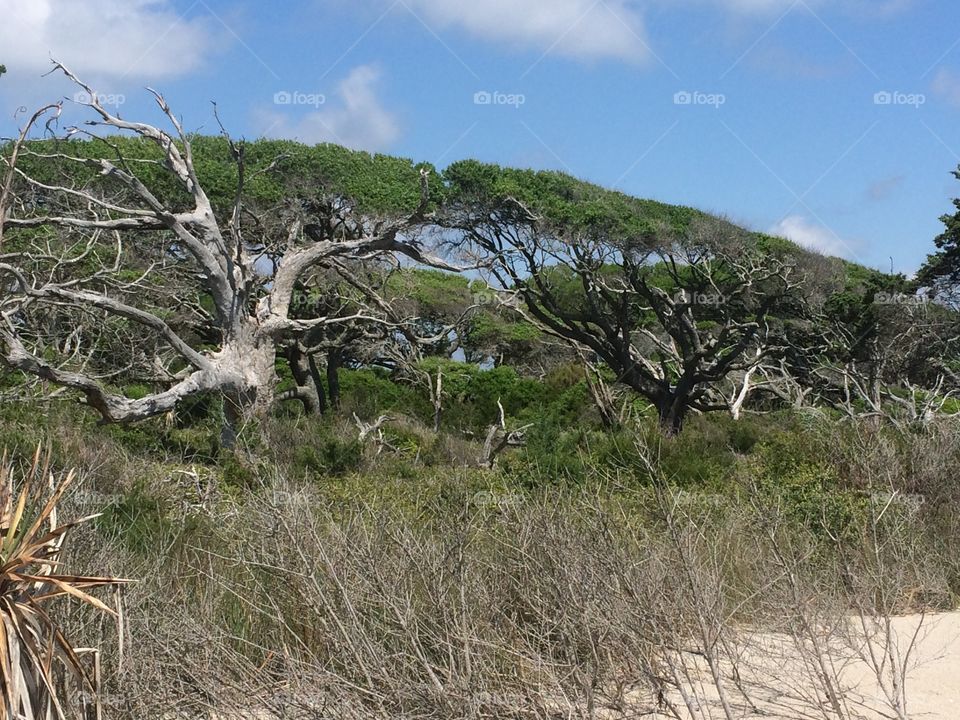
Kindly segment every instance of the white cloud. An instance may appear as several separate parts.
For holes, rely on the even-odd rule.
[[[194,70],[202,64],[211,42],[207,21],[182,19],[167,0],[0,0],[0,53],[11,77],[35,76],[50,69],[52,56],[82,76],[152,79],[181,75]]]
[[[952,105],[960,106],[960,75],[943,66],[937,73],[932,83],[932,91]]]
[[[441,34],[449,28],[458,28],[480,39],[504,43],[520,48],[531,48],[554,55],[586,59],[613,59],[641,62],[651,56],[651,45],[644,20],[644,11],[650,8],[669,11],[685,5],[691,7],[711,5],[744,20],[753,17],[768,19],[791,10],[802,13],[837,8],[859,17],[872,18],[893,14],[911,6],[916,0],[771,0],[524,0],[521,4],[515,0],[405,0],[396,12],[413,12],[431,31]],[[388,0],[378,0],[385,6]]]
[[[514,0],[469,0],[462,2],[447,0],[406,0],[406,6],[430,27],[438,32],[448,27],[458,27],[481,39],[505,42],[523,48],[531,47],[552,54],[580,58],[611,58],[632,61],[645,59],[649,54],[643,20],[637,3],[631,0],[526,0],[521,3]]]
[[[307,114],[298,120],[291,121],[289,115],[276,111],[258,111],[256,120],[264,136],[295,139],[308,144],[330,142],[357,149],[380,150],[388,148],[400,135],[399,125],[394,115],[384,107],[376,92],[376,86],[380,78],[379,69],[369,65],[355,67],[338,86],[336,104],[328,97],[320,108]]]
[[[770,234],[787,238],[807,249],[816,251],[829,256],[849,257],[854,253],[851,243],[845,241],[828,228],[813,223],[799,215],[791,215],[786,217],[769,230]]]

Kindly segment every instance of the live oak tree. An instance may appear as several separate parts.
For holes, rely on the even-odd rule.
[[[901,275],[889,275],[860,268],[855,274],[862,276],[859,283],[833,295],[824,307],[816,325],[822,342],[811,354],[812,376],[809,381],[818,403],[836,408],[850,416],[889,420],[897,424],[904,418],[911,422],[926,422],[941,411],[960,386],[955,363],[957,338],[960,334],[956,316],[949,308],[916,291],[916,286]]]
[[[656,407],[662,429],[670,434],[680,431],[689,412],[727,409],[720,385],[729,376],[761,362],[777,349],[777,313],[794,301],[795,282],[790,263],[760,248],[752,235],[728,223],[690,210],[636,199],[581,182],[559,173],[518,171],[467,161],[448,168],[449,198],[438,222],[459,234],[461,250],[490,268],[491,282],[516,295],[530,320],[548,333],[582,349]]]
[[[915,285],[928,291],[932,296],[955,305],[960,297],[960,197],[952,200],[956,213],[943,215],[940,219],[944,226],[944,231],[933,240],[937,250],[929,256],[917,275]],[[956,179],[960,180],[960,167],[952,173]]]
[[[418,375],[417,366],[425,357],[436,356],[448,358],[458,350],[465,320],[474,310],[466,278],[453,273],[392,265],[382,260],[348,263],[338,259],[323,263],[303,278],[295,295],[294,316],[307,318],[321,316],[341,318],[341,322],[324,324],[289,342],[284,348],[296,386],[280,395],[280,399],[298,399],[308,413],[317,410],[322,413],[339,405],[339,370],[345,367],[383,368],[396,377]]]
[[[76,392],[108,423],[136,421],[169,412],[190,397],[213,394],[223,397],[225,445],[232,444],[241,421],[264,413],[275,400],[277,350],[320,329],[368,317],[362,306],[347,318],[341,313],[303,317],[292,311],[299,282],[318,267],[367,262],[387,256],[404,255],[412,262],[454,269],[422,247],[417,230],[428,218],[433,200],[430,167],[338,149],[317,163],[313,155],[298,159],[296,147],[251,166],[246,145],[223,137],[218,145],[229,161],[205,167],[193,146],[210,142],[190,136],[159,93],[153,95],[171,130],[122,118],[101,105],[96,92],[59,63],[55,67],[83,89],[90,101],[78,104],[93,116],[83,125],[59,131],[63,102],[43,107],[29,119],[18,139],[4,147],[0,203],[0,358],[8,367]],[[263,183],[285,163],[299,163],[300,182],[318,182],[295,195],[251,198],[250,188]],[[125,395],[114,380],[125,368],[104,361],[104,347],[129,354],[129,374],[145,376],[149,391]],[[220,207],[211,197],[230,199]]]

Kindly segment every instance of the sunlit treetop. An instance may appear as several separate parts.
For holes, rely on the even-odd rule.
[[[637,198],[581,180],[560,172],[507,168],[470,159],[452,164],[444,174],[451,200],[494,204],[511,199],[518,201],[552,225],[570,233],[586,232],[622,239],[641,238],[664,227],[679,231],[704,214],[692,208]]]
[[[312,198],[331,195],[346,199],[358,212],[374,214],[404,214],[412,212],[420,201],[422,168],[430,173],[433,196],[439,198],[441,183],[432,166],[403,158],[351,150],[331,143],[309,146],[292,140],[261,140],[243,143],[245,170],[245,201],[256,204],[276,203],[291,197]],[[138,138],[111,136],[103,140],[45,140],[32,142],[29,149],[40,155],[68,155],[80,158],[110,159],[115,162],[122,156],[145,185],[163,201],[190,202],[170,173],[161,165],[142,162],[146,160],[160,161],[161,153],[157,146]],[[230,208],[235,198],[239,170],[225,137],[197,135],[190,137],[199,182],[218,211]],[[87,186],[96,179],[100,169],[58,158],[25,155],[20,162],[21,169],[35,179],[48,184]]]

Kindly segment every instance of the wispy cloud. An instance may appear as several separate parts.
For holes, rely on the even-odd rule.
[[[946,67],[942,67],[938,71],[934,77],[931,87],[935,94],[949,103],[956,106],[960,107],[960,74]]]
[[[916,4],[916,0],[717,0],[684,0],[689,3],[711,4],[720,8],[743,15],[771,15],[784,12],[794,7],[801,11],[807,9],[831,8],[866,17],[873,17],[894,15],[906,11]]]
[[[852,247],[853,243],[843,240],[828,228],[818,225],[799,215],[791,215],[786,217],[770,229],[770,234],[787,238],[807,249],[816,251],[831,256],[850,257],[853,251]]]
[[[30,0],[0,0],[0,52],[12,78],[36,75],[50,69],[51,56],[63,62],[76,72],[88,77],[153,79],[179,76],[195,70],[203,64],[213,43],[209,18],[185,20],[168,0]]]
[[[887,199],[897,191],[903,184],[906,178],[906,175],[898,175],[882,179],[873,183],[868,187],[867,194],[870,199],[878,202]]]
[[[458,28],[480,39],[504,43],[522,49],[532,49],[556,55],[585,59],[608,58],[639,62],[649,57],[649,51],[641,4],[631,0],[526,0],[520,3],[515,0],[469,0],[465,3],[448,0],[404,0],[399,4],[406,7],[437,32],[450,28]]]
[[[261,109],[255,114],[259,130],[264,136],[295,139],[307,143],[332,142],[356,149],[381,150],[388,148],[401,135],[398,120],[383,104],[377,94],[377,87],[381,74],[376,66],[362,65],[353,69],[337,87],[336,100],[323,97],[322,105],[297,118],[291,117],[289,112],[303,109],[297,105],[284,106],[284,110],[272,109]],[[322,97],[318,92],[305,97]]]

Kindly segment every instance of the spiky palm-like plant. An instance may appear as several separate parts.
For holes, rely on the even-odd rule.
[[[99,678],[84,667],[79,654],[49,612],[51,602],[65,596],[79,600],[120,619],[117,611],[89,593],[93,588],[118,587],[127,581],[117,578],[62,574],[60,558],[65,537],[73,527],[93,519],[96,515],[59,525],[57,521],[57,505],[76,478],[72,471],[58,483],[50,472],[49,453],[43,454],[38,446],[30,467],[14,487],[14,470],[5,453],[0,464],[0,720],[66,720],[69,706],[64,695],[64,678],[70,678],[83,696],[98,705]]]

